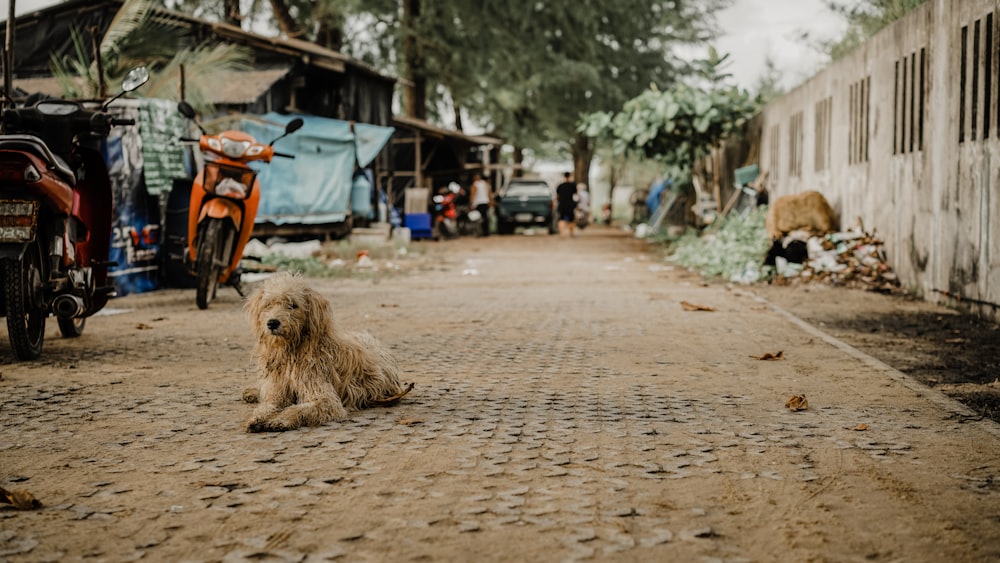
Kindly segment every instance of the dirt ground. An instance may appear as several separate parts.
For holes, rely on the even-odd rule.
[[[245,434],[240,425],[252,409],[239,398],[256,376],[248,357],[253,344],[237,293],[226,287],[206,312],[196,309],[193,290],[171,289],[114,299],[79,339],[61,339],[52,323],[41,360],[20,364],[0,345],[0,488],[27,491],[43,505],[31,511],[0,505],[0,561],[790,561],[995,561],[1000,559],[1000,428],[993,420],[997,403],[968,400],[995,394],[996,328],[928,303],[860,291],[821,287],[748,287],[709,282],[660,260],[657,250],[618,231],[594,226],[572,241],[544,235],[411,243],[406,255],[370,253],[375,262],[355,275],[313,279],[314,286],[331,299],[338,324],[369,331],[389,346],[416,387],[397,407],[361,411],[342,422],[278,434]],[[803,410],[789,409],[793,396],[805,398]],[[966,408],[939,391],[970,401]]]
[[[923,384],[938,390],[965,404],[980,416],[1000,422],[1000,328],[997,324],[943,305],[938,305],[904,294],[887,294],[857,289],[847,289],[816,284],[789,286],[757,285],[751,290],[808,322],[908,375]]]

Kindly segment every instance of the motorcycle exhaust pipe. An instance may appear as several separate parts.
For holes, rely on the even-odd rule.
[[[85,308],[83,300],[77,296],[69,294],[64,294],[56,297],[53,302],[53,309],[56,315],[61,318],[67,319],[79,317],[83,313]]]

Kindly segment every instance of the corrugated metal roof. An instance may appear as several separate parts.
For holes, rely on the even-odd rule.
[[[237,105],[254,103],[276,83],[288,74],[290,67],[284,67],[275,69],[263,70],[237,71],[222,71],[215,73],[214,88],[208,93],[210,102],[215,105]],[[50,77],[43,78],[23,78],[14,80],[14,86],[28,94],[41,93],[55,97],[62,97],[62,91],[57,79]],[[78,84],[82,80],[77,78]]]
[[[467,135],[461,131],[448,129],[434,125],[423,120],[401,115],[394,115],[392,119],[393,126],[419,130],[424,133],[434,135],[440,137],[448,137],[466,141],[472,144],[481,145],[503,145],[502,139],[484,135]]]
[[[213,81],[216,85],[209,94],[209,101],[214,105],[231,104],[249,104],[254,102],[270,89],[277,82],[286,76],[291,68],[286,67],[272,70],[228,71],[216,73],[217,79]]]

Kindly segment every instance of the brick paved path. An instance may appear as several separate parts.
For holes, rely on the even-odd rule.
[[[364,280],[317,281],[344,326],[366,328],[393,348],[415,390],[397,407],[359,412],[346,422],[281,434],[246,435],[239,428],[250,407],[239,402],[240,390],[250,382],[250,336],[235,293],[223,293],[207,312],[195,309],[193,291],[164,291],[114,300],[122,314],[92,319],[83,338],[69,342],[50,335],[42,361],[15,365],[9,351],[0,352],[0,486],[30,490],[46,507],[37,511],[0,510],[0,560],[13,561],[518,561],[606,560],[633,561],[984,561],[1000,559],[1000,434],[992,423],[971,422],[961,407],[793,321],[750,295],[670,270],[630,238],[590,228],[577,240],[525,236],[414,244],[412,251],[439,245],[424,269],[372,283]],[[794,414],[783,407],[788,396],[804,392],[811,408]],[[765,363],[749,357],[781,350],[787,359]],[[681,300],[717,308],[716,312],[685,312]]]

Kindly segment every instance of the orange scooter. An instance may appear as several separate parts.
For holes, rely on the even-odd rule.
[[[205,157],[204,167],[197,174],[193,182],[188,218],[188,247],[184,259],[197,281],[196,303],[200,309],[206,309],[215,296],[219,284],[232,285],[241,295],[239,266],[245,246],[251,237],[260,198],[260,187],[256,172],[247,163],[254,161],[270,162],[273,156],[294,158],[294,155],[277,152],[272,148],[275,142],[302,127],[303,119],[295,118],[287,124],[284,133],[265,146],[245,132],[231,130],[210,136],[195,119],[195,111],[186,101],[178,103],[178,111],[196,124],[202,133],[200,139],[180,138],[186,142],[197,142]]]

